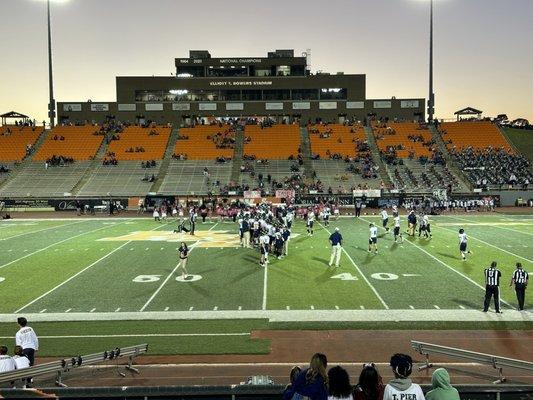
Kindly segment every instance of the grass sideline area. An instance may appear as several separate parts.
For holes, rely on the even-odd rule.
[[[363,219],[339,218],[326,229],[318,223],[313,237],[307,237],[303,223],[299,220],[294,228],[288,257],[281,260],[273,259],[267,270],[258,266],[259,251],[239,248],[236,223],[212,223],[200,224],[196,237],[172,234],[175,222],[159,223],[149,219],[24,219],[0,223],[0,251],[4,256],[0,262],[0,315],[14,322],[0,324],[0,341],[10,344],[16,330],[16,315],[60,316],[83,315],[84,321],[52,322],[29,321],[42,339],[40,356],[61,356],[97,352],[103,349],[148,342],[151,355],[193,354],[267,354],[270,346],[269,340],[251,339],[250,332],[258,330],[325,330],[344,329],[533,330],[532,316],[515,312],[516,298],[508,283],[516,261],[521,261],[528,272],[533,271],[532,252],[533,216],[495,214],[431,216],[433,239],[405,238],[404,244],[394,244],[392,235],[380,229],[379,254],[367,253],[368,221],[379,222],[378,216],[366,215]],[[429,315],[447,312],[459,314],[481,309],[483,294],[483,270],[494,259],[503,273],[502,288],[504,317],[517,314],[517,318],[501,321],[428,319],[417,321],[349,321],[336,318],[337,312],[404,312],[419,311]],[[264,311],[328,313],[330,321],[269,320],[260,316]],[[340,268],[327,268],[330,252],[327,238],[336,225],[341,229],[345,242]],[[191,279],[183,281],[175,268],[177,263],[176,248],[182,239],[193,245],[188,267]],[[212,319],[151,320],[151,314],[209,312]],[[463,263],[457,249],[457,232],[460,226],[466,230],[473,254]],[[251,310],[260,317],[252,319],[238,316]],[[533,307],[531,296],[526,296],[526,309]],[[112,312],[115,321],[99,319]],[[141,316],[143,320],[128,320],[129,315]],[[20,291],[20,287],[32,287],[27,291]]]

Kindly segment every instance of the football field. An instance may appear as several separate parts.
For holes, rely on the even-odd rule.
[[[404,237],[404,244],[395,244],[392,236],[380,228],[379,251],[377,255],[367,253],[368,222],[381,222],[377,216],[367,215],[360,219],[345,217],[332,221],[328,229],[318,224],[312,237],[306,235],[304,222],[298,220],[294,226],[288,257],[280,260],[272,258],[267,269],[259,266],[259,250],[240,248],[236,223],[214,222],[199,224],[196,236],[173,233],[175,221],[159,223],[147,218],[20,219],[0,222],[0,323],[0,333],[10,337],[17,314],[28,316],[31,321],[54,323],[66,321],[61,327],[41,328],[55,336],[68,331],[74,340],[87,331],[93,334],[127,336],[134,325],[140,333],[150,335],[152,320],[200,322],[210,320],[209,327],[199,325],[185,329],[183,324],[171,324],[162,335],[175,334],[184,328],[187,334],[222,333],[239,342],[238,335],[249,335],[253,320],[283,323],[319,323],[374,322],[380,327],[391,321],[411,323],[415,329],[425,328],[438,321],[445,327],[448,322],[477,324],[488,321],[531,323],[533,316],[530,311],[518,312],[515,294],[509,283],[516,262],[521,262],[528,272],[533,271],[533,216],[497,215],[460,215],[431,217],[433,239]],[[494,259],[502,273],[502,315],[480,313],[484,295],[484,270]],[[328,267],[330,252],[329,233],[338,226],[345,240],[340,267]],[[176,250],[183,239],[192,248],[188,265],[189,278],[183,279],[177,268],[178,259]],[[457,230],[462,227],[467,231],[471,254],[465,262],[459,256]],[[526,310],[533,307],[532,294],[526,294]],[[96,325],[110,321],[119,321],[112,326]],[[237,351],[247,352],[247,346],[239,347]],[[141,340],[137,337],[128,339],[128,343]],[[208,348],[200,348],[199,352],[209,352]],[[152,333],[161,334],[159,327]]]
[[[329,229],[318,224],[313,237],[307,237],[303,223],[298,221],[294,227],[288,257],[278,260],[272,257],[268,269],[260,267],[258,250],[240,248],[235,223],[225,222],[200,224],[196,236],[172,233],[175,223],[171,221],[161,223],[147,219],[14,220],[0,224],[0,281],[2,297],[0,313],[103,313],[196,311],[297,310],[445,310],[480,309],[484,292],[483,269],[495,260],[502,271],[502,301],[504,308],[516,308],[514,291],[508,286],[515,263],[520,260],[527,271],[533,271],[533,221],[532,217],[492,215],[474,216],[452,215],[432,218],[433,239],[404,237],[404,244],[395,244],[392,235],[380,229],[379,252],[376,256],[367,252],[368,221],[380,222],[376,216],[364,216],[360,219],[344,218],[331,222]],[[340,268],[328,267],[330,248],[327,237],[337,226],[345,238]],[[192,247],[188,265],[189,277],[183,281],[177,267],[177,248],[183,239]],[[472,255],[464,262],[458,252],[457,230],[462,227],[466,230]],[[529,295],[527,306],[533,306]]]

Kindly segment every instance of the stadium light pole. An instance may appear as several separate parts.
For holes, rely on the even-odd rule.
[[[435,103],[434,105],[435,98],[433,86],[433,0],[430,0],[430,33],[429,42],[430,40],[429,47],[429,88],[428,111],[428,123],[433,123],[434,117],[434,111]]]

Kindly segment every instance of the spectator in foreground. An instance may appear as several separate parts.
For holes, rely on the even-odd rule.
[[[327,388],[328,384],[328,378],[326,373],[327,363],[327,357],[323,354],[317,353],[312,356],[309,368],[300,372],[293,382],[283,393],[283,400],[290,400],[295,398],[295,394],[307,397],[311,400],[328,400],[328,394]]]
[[[339,366],[335,366],[328,371],[328,379],[329,393],[328,400],[353,400],[352,391],[352,387],[350,383],[350,379],[348,374],[346,370]]]
[[[390,361],[390,365],[393,371],[395,378],[390,381],[386,386],[384,392],[383,400],[409,399],[410,400],[425,400],[425,398],[421,388],[418,384],[413,383],[409,377],[412,372],[412,359],[409,355],[397,353],[392,356]]]
[[[8,355],[8,350],[6,346],[0,346],[0,373],[8,372],[12,371],[16,369],[16,365],[15,361],[12,357]]]
[[[426,394],[426,400],[461,400],[458,392],[455,388],[451,386],[450,382],[450,378],[449,374],[446,369],[442,368],[438,368],[433,372],[432,379],[432,390]]]
[[[384,386],[382,382],[382,378],[376,368],[374,363],[368,363],[364,365],[360,375],[358,384],[354,387],[354,400],[383,400]]]

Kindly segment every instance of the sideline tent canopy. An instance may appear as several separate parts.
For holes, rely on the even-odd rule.
[[[26,123],[30,121],[29,117],[28,116],[14,111],[11,111],[4,114],[0,115],[2,125],[6,125],[7,123],[7,119],[10,119],[23,120],[23,123]]]
[[[481,117],[482,111],[476,109],[472,107],[467,107],[462,109],[455,112],[454,115],[458,116],[457,117],[458,122],[461,116],[469,116],[476,115],[479,120]]]

